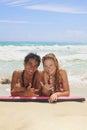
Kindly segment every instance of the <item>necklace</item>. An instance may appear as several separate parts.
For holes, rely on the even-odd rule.
[[[24,80],[24,76],[25,70],[23,70],[21,77],[22,75],[21,79],[22,77],[22,85],[25,89],[26,88],[29,86],[29,82],[28,85],[25,86]],[[33,84],[36,72],[35,72],[32,78],[31,84],[33,88]]]
[[[52,91],[53,94],[54,92],[54,86],[53,85],[52,76],[50,75],[49,77],[49,81],[48,79],[50,86],[50,87]]]

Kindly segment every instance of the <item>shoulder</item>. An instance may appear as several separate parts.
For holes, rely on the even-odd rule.
[[[22,71],[20,70],[17,70],[13,71],[13,76],[17,76],[18,78],[22,73]]]
[[[44,73],[44,71],[36,71],[36,75],[43,75]]]
[[[40,77],[44,77],[45,72],[44,71],[40,71]]]
[[[60,68],[59,71],[61,76],[67,75],[67,71],[63,68]]]
[[[44,71],[38,71],[38,73],[39,77],[43,77],[44,75]]]
[[[36,78],[40,80],[43,79],[44,75],[44,72],[42,71],[38,71],[35,75]]]

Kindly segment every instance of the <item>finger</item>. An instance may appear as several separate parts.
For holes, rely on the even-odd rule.
[[[39,93],[39,89],[35,89],[36,94],[38,91]]]
[[[34,94],[35,97],[40,96],[38,94]]]
[[[29,85],[27,88],[27,90],[31,88],[32,86],[30,82]]]
[[[53,102],[51,98],[49,98],[48,101],[50,103],[52,103]]]
[[[52,97],[50,100],[50,102],[56,102],[57,100],[57,98],[56,97]]]
[[[44,86],[43,82],[40,82],[41,86],[44,87]]]
[[[34,93],[35,93],[35,89],[33,88],[31,88],[31,92]]]
[[[20,79],[18,77],[17,83],[20,83]]]
[[[48,103],[53,103],[54,101],[53,96],[50,96],[48,101],[50,102]]]
[[[30,89],[32,86],[30,82],[29,85]]]

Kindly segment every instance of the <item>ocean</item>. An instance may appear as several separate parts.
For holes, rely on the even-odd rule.
[[[76,87],[83,87],[85,88],[87,84],[87,43],[74,43],[56,42],[19,42],[15,41],[11,42],[12,41],[8,42],[4,41],[6,42],[0,42],[0,79],[4,78],[11,77],[14,70],[16,70],[23,69],[24,65],[23,67],[24,62],[24,58],[28,53],[32,52],[37,54],[41,56],[41,59],[45,54],[50,53],[54,53],[58,59],[60,66],[61,66],[66,69],[68,76],[68,77],[71,87],[73,86]],[[40,70],[44,69],[41,62],[39,69]]]

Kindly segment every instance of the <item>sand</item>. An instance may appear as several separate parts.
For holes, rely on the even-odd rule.
[[[49,103],[43,103],[25,102],[0,102],[0,130],[87,130],[87,100],[84,102],[59,102],[51,104]],[[79,87],[77,86],[71,87],[71,95],[83,96],[87,98],[87,85],[83,86],[82,85]],[[10,90],[9,85],[0,85],[0,91],[1,95],[10,95]]]
[[[87,103],[86,101],[81,103],[79,102],[62,102],[53,104],[47,103],[38,103],[28,102],[24,103],[14,102],[0,102],[0,129],[3,130],[87,130]]]

